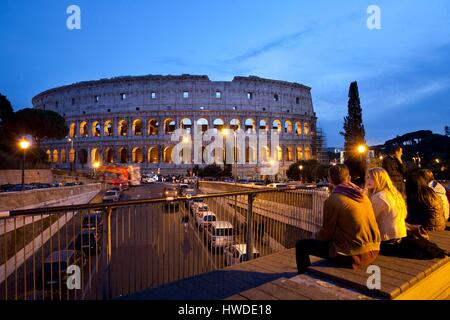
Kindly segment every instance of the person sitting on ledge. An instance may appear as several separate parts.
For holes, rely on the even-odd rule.
[[[366,189],[368,190],[370,199],[372,204],[382,240],[380,254],[386,254],[391,255],[397,252],[401,248],[400,244],[401,240],[407,236],[407,230],[405,221],[407,214],[406,203],[401,193],[397,190],[386,171],[382,168],[371,168],[368,172],[366,182]]]
[[[323,213],[323,226],[314,239],[299,240],[296,245],[296,261],[299,274],[305,273],[310,265],[310,255],[332,260],[340,266],[350,268],[356,268],[365,267],[375,260],[380,250],[380,234],[370,200],[362,189],[350,182],[349,168],[344,165],[337,165],[330,168],[329,173],[329,181],[336,187],[329,198],[324,202]]]
[[[428,185],[426,178],[426,171],[421,170],[411,173],[406,182],[407,204],[408,213],[406,221],[408,229],[413,229],[418,228],[427,231],[443,231],[446,227],[446,222],[443,204],[438,194],[430,187]]]

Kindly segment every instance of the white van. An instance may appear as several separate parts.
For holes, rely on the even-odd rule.
[[[233,226],[230,222],[226,221],[214,221],[208,224],[206,231],[206,236],[208,241],[213,248],[220,247],[225,247],[234,244],[234,231]]]
[[[208,224],[217,220],[216,215],[211,211],[207,211],[205,212],[201,212],[196,215],[196,219],[195,222],[201,232]]]

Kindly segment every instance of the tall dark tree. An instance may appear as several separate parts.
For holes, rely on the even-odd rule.
[[[444,131],[445,136],[450,137],[450,127],[449,126],[445,126]]]
[[[362,112],[357,81],[350,83],[348,106],[348,114],[344,119],[344,132],[341,132],[345,139],[344,147],[345,155],[345,163],[349,168],[353,181],[359,185],[363,185],[365,179],[366,163],[365,159],[366,155],[365,153],[362,154],[358,153],[358,145],[366,145],[365,138],[365,131],[362,118]]]
[[[37,144],[39,145],[40,141],[45,138],[56,139],[62,139],[67,136],[69,130],[63,117],[59,114],[53,111],[27,108],[15,112],[14,129],[18,135],[29,134],[33,136]]]
[[[10,102],[7,98],[7,97],[3,95],[0,92],[0,126],[6,121],[12,117],[14,113],[12,106]]]

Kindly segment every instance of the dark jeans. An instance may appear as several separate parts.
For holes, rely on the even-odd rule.
[[[306,272],[308,267],[311,265],[309,256],[312,255],[319,257],[329,259],[329,242],[325,242],[313,239],[307,239],[305,240],[301,240],[297,241],[296,246],[296,258],[298,273],[301,274]]]
[[[331,259],[334,262],[343,267],[352,268],[352,264],[353,262],[352,257],[343,256],[339,255],[336,257],[330,258],[329,249],[330,243],[317,240],[313,239],[308,239],[304,240],[299,240],[296,244],[296,259],[298,271],[299,275],[305,273],[310,265],[311,265],[309,256],[311,255],[322,258],[327,259]]]

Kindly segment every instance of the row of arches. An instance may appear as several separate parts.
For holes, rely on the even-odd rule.
[[[146,123],[146,128],[144,128],[144,123],[142,119],[135,119],[130,123],[126,120],[122,119],[117,122],[117,130],[115,134],[114,129],[114,124],[112,120],[106,120],[102,126],[99,121],[93,121],[89,127],[88,121],[82,121],[77,129],[77,123],[72,122],[69,127],[69,136],[72,138],[78,134],[82,137],[87,137],[89,136],[98,137],[102,136],[102,129],[104,136],[111,136],[115,135],[122,136],[133,135],[137,136],[142,135],[158,135],[160,129],[165,134],[171,134],[178,127],[191,132],[194,125],[203,132],[209,129],[213,129],[220,130],[228,126],[223,119],[219,118],[213,120],[211,125],[207,119],[203,118],[193,121],[189,118],[184,118],[177,124],[175,118],[167,118],[162,121],[162,128],[160,128],[160,122],[156,119],[149,119]],[[283,125],[282,121],[278,119],[273,120],[270,124],[269,120],[261,119],[258,123],[252,118],[248,118],[242,122],[236,118],[230,120],[228,124],[229,128],[234,130],[241,129],[245,131],[252,130],[266,130],[273,129],[280,133],[302,135],[308,135],[310,132],[310,127],[308,122],[285,120]]]
[[[139,147],[135,147],[131,149],[131,155],[126,147],[122,147],[116,148],[108,147],[103,150],[103,156],[99,148],[94,148],[89,151],[86,149],[79,149],[76,153],[73,148],[69,150],[69,157],[67,157],[66,149],[56,150],[46,150],[48,163],[63,163],[76,161],[82,164],[93,163],[142,163],[157,164],[161,162],[169,164],[172,163],[172,154],[174,146],[170,145],[168,146],[151,146],[146,149]],[[272,158],[270,148],[266,147],[260,153],[260,162],[265,161],[273,158],[278,161],[310,160],[311,156],[311,151],[309,146],[304,147],[300,146],[288,146],[283,148],[278,145]],[[245,151],[245,159],[241,159],[242,155],[240,148],[234,148],[232,157],[233,161],[249,163],[253,163],[257,161],[257,149],[252,147],[247,147]],[[227,158],[224,148],[218,148],[212,151],[212,155],[217,162],[222,161]],[[206,147],[203,147],[201,158],[203,160],[203,153]]]

